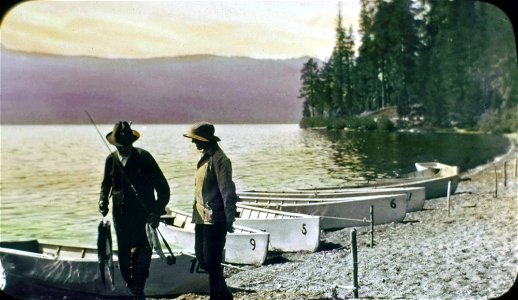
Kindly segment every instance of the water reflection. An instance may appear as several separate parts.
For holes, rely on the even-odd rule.
[[[462,172],[488,162],[497,154],[502,154],[509,145],[508,140],[500,136],[486,135],[442,133],[369,132],[365,132],[338,130],[310,130],[305,133],[306,137],[304,141],[306,147],[314,147],[318,142],[320,147],[330,150],[320,152],[334,161],[332,166],[328,166],[327,171],[330,176],[342,179],[346,181],[365,180],[380,178],[394,177],[404,173],[415,171],[414,163],[420,161],[437,161],[458,166]]]

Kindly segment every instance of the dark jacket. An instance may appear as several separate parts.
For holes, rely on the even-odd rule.
[[[126,165],[123,168],[119,158],[118,153],[114,152],[106,158],[104,173],[104,177],[101,186],[101,190],[99,203],[100,207],[108,207],[110,194],[113,200],[112,211],[115,228],[117,230],[134,230],[138,228],[143,228],[149,217],[149,213],[154,213],[158,215],[166,214],[165,207],[168,203],[170,199],[170,191],[169,186],[161,170],[152,155],[145,150],[138,148],[133,148]],[[132,183],[140,199],[137,198],[131,187]],[[155,199],[155,190],[157,195],[157,199]]]
[[[193,223],[200,224],[232,224],[235,220],[237,196],[236,193],[235,185],[232,179],[232,163],[216,143],[212,148],[206,150],[199,161],[197,167],[195,182],[195,201],[193,209]]]

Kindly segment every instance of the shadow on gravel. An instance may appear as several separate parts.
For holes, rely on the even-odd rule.
[[[404,220],[400,222],[404,224],[413,223],[418,223],[421,221],[417,220]]]
[[[263,265],[269,265],[280,264],[288,262],[290,262],[290,260],[284,257],[281,252],[269,252],[267,257]]]
[[[326,251],[333,250],[341,248],[345,247],[344,246],[340,244],[334,243],[329,242],[321,241],[319,246],[318,251]]]

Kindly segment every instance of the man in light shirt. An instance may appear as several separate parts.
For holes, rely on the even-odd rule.
[[[222,299],[227,300],[233,298],[224,280],[222,267],[223,253],[227,232],[234,232],[233,225],[236,213],[236,204],[238,198],[232,176],[232,166],[230,161],[218,144],[220,139],[214,135],[215,129],[211,123],[205,122],[198,122],[193,125],[185,137],[190,138],[202,155],[197,165],[195,180],[195,197],[192,222],[195,223],[195,253],[201,267],[209,272],[210,300]]]

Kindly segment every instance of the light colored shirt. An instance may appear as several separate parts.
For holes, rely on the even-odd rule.
[[[193,210],[193,223],[198,224],[232,224],[235,220],[237,196],[234,182],[232,180],[232,167],[230,161],[219,147],[217,146],[204,152],[198,164],[195,179],[195,200]]]

